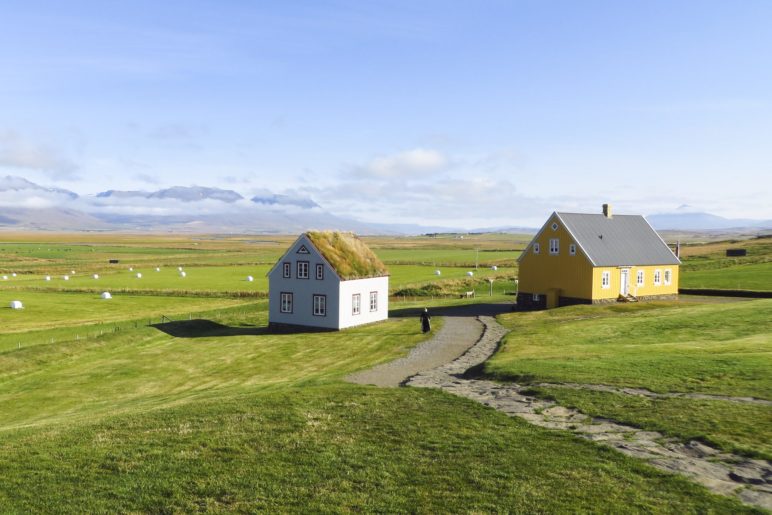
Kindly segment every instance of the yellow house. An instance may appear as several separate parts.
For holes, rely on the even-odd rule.
[[[519,291],[517,299],[518,309],[541,309],[583,303],[601,303],[625,300],[674,298],[678,292],[679,269],[680,261],[642,215],[612,215],[610,204],[603,204],[603,214],[553,213],[519,257]]]

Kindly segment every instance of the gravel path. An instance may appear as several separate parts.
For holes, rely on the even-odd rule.
[[[684,475],[717,493],[735,496],[746,503],[772,511],[772,466],[768,461],[751,459],[723,452],[696,441],[682,442],[653,431],[645,431],[610,420],[590,417],[576,410],[524,394],[528,387],[510,383],[502,384],[490,381],[464,378],[463,374],[471,368],[481,364],[493,354],[507,331],[490,316],[461,316],[447,318],[442,331],[406,358],[357,374],[352,379],[362,383],[437,388],[484,404],[509,415],[519,417],[541,427],[570,431],[579,436],[611,447],[625,454],[645,460],[659,469]],[[430,369],[425,368],[431,363],[441,361],[441,357],[456,354],[464,348],[469,349],[460,356]],[[446,353],[440,348],[444,345],[451,345],[453,350]],[[411,373],[415,374],[406,380],[402,379]],[[480,336],[481,323],[484,330]]]

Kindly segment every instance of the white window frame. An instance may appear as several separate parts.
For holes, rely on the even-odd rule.
[[[538,242],[533,244],[533,252],[536,256],[537,255],[540,253],[540,245]]]
[[[313,294],[313,315],[322,317],[326,316],[326,295],[318,294]]]
[[[540,299],[540,294],[536,293],[532,294],[532,301],[534,302],[538,302]]]
[[[309,279],[309,261],[297,261],[296,272],[296,277],[299,279]]]
[[[672,270],[670,269],[665,269],[664,271],[663,282],[664,280],[664,285],[670,285],[672,281]]]
[[[569,245],[569,253],[571,256],[576,255],[576,244],[573,243]]]
[[[560,246],[559,243],[560,240],[557,238],[551,238],[549,241],[549,254],[552,255],[558,255]]]
[[[370,294],[370,312],[374,312],[378,310],[378,292],[376,291],[371,291]]]
[[[316,265],[316,280],[323,280],[324,278],[324,265],[320,263]]]
[[[643,270],[638,270],[637,273],[637,286],[644,286],[645,282],[645,271]]]
[[[559,226],[558,225],[556,222],[553,222],[551,226],[552,230],[555,231],[557,230]]]
[[[654,280],[653,284],[656,286],[660,286],[661,284],[662,273],[660,269],[655,269],[654,274]]]
[[[280,313],[293,313],[293,292],[280,292]]]
[[[604,271],[602,272],[601,281],[601,285],[602,289],[609,289],[611,285],[610,282],[610,278],[611,272],[609,271]]]
[[[356,316],[357,315],[361,314],[361,294],[357,293],[352,295],[352,315]]]
[[[283,262],[283,278],[291,278],[291,263],[289,262]]]

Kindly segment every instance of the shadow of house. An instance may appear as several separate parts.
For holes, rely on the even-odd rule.
[[[234,327],[223,325],[213,321],[202,319],[174,321],[151,325],[155,328],[171,336],[179,338],[193,338],[212,337],[235,336],[256,336],[265,334],[269,334],[268,327]]]
[[[510,303],[477,303],[459,306],[435,307],[429,307],[429,314],[432,316],[457,317],[492,316],[512,312],[514,304]],[[409,318],[414,317],[418,318],[423,310],[422,307],[389,310],[389,317],[394,318]]]

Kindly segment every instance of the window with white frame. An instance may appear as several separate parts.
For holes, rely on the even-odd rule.
[[[602,273],[602,279],[601,284],[602,288],[606,289],[610,288],[610,273],[609,271],[605,271],[603,272]]]
[[[316,279],[319,280],[323,280],[324,278],[324,265],[322,264],[317,264],[316,267]]]
[[[532,301],[534,302],[538,302],[540,299],[540,295],[535,293],[536,294],[532,294]]]
[[[289,262],[284,262],[283,265],[283,278],[290,278],[291,276],[291,263]]]
[[[644,286],[645,280],[645,275],[643,270],[638,270],[637,273],[637,286]]]
[[[558,255],[559,253],[559,239],[557,238],[551,238],[549,241],[549,254],[552,255]]]
[[[361,312],[361,295],[359,294],[353,294],[352,297],[352,315],[359,315]]]
[[[326,295],[313,294],[313,316],[326,316]]]
[[[552,230],[554,231],[558,229],[558,224],[553,222],[553,224],[551,226]]]
[[[309,261],[297,261],[297,270],[296,277],[299,279],[309,279]]]
[[[671,269],[665,269],[664,272],[664,284],[666,285],[670,285],[671,283],[672,276]]]
[[[661,270],[657,269],[654,272],[654,284],[655,286],[659,286],[661,283]]]
[[[282,292],[280,295],[280,313],[293,313],[293,294],[289,292]]]
[[[576,245],[572,243],[572,244],[569,245],[569,254],[572,255],[572,256],[576,254]]]
[[[378,293],[377,291],[373,291],[371,292],[370,293],[370,311],[373,312],[378,310]]]
[[[540,252],[540,247],[539,243],[534,243],[533,246],[533,253],[535,254],[539,254]]]

